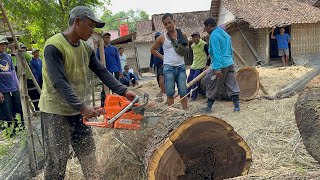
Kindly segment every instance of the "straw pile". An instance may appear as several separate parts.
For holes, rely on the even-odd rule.
[[[249,174],[244,177],[239,177],[234,179],[310,179],[318,177],[320,173],[316,172],[320,169],[319,165],[306,151],[295,123],[294,112],[294,105],[297,99],[297,95],[289,98],[280,100],[261,100],[257,99],[245,102],[241,102],[241,111],[237,113],[232,112],[233,106],[231,102],[219,101],[214,104],[214,111],[211,115],[223,119],[233,126],[236,132],[243,137],[250,147],[253,155],[253,162]],[[103,166],[106,179],[144,179],[144,176],[141,161],[137,159],[134,153],[113,137],[114,130],[107,130],[95,129],[96,140],[97,144],[97,154],[99,161]],[[261,81],[269,93],[272,94],[283,88],[284,86],[302,76],[311,70],[304,67],[291,67],[287,68],[275,68],[271,69],[265,68],[259,68],[260,77]],[[66,179],[83,179],[80,166],[76,158],[69,160]],[[194,114],[198,114],[197,109],[204,106],[205,97],[199,97],[197,101],[190,103],[190,109]],[[158,88],[154,83],[150,83],[145,90],[158,92]],[[114,169],[121,169],[122,174],[114,174]],[[313,81],[320,82],[320,76]],[[179,103],[176,107],[180,107]]]

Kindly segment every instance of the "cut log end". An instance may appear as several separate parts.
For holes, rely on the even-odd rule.
[[[222,179],[234,177],[247,174],[248,173],[251,161],[251,153],[250,149],[243,139],[235,132],[231,126],[224,121],[220,119],[208,116],[197,116],[187,120],[176,129],[169,137],[154,153],[150,161],[148,169],[148,179],[154,179],[158,180],[175,179],[183,180],[190,179]]]
[[[255,98],[258,94],[259,90],[259,74],[257,70],[253,67],[251,67],[247,66],[249,67],[244,67],[242,68],[237,72],[236,79],[240,89],[240,99],[243,100],[251,100]]]

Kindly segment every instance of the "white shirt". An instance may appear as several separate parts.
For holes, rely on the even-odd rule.
[[[176,52],[171,43],[171,41],[167,35],[167,32],[164,33],[165,40],[163,45],[164,55],[163,63],[172,66],[179,66],[185,64],[184,59],[185,58],[177,53]]]
[[[126,55],[123,54],[122,57],[120,54],[119,56],[120,58],[121,70],[124,71],[124,67],[126,64]]]

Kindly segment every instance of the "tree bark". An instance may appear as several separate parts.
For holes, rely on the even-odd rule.
[[[319,132],[320,126],[320,110],[319,106],[320,98],[320,88],[317,88],[309,90],[303,92],[299,95],[298,99],[295,105],[295,119],[304,144],[307,150],[313,158],[319,162],[320,164],[320,145],[319,141],[320,137],[320,130]]]
[[[224,179],[244,175],[248,173],[251,161],[251,153],[250,149],[244,140],[233,130],[232,126],[220,119],[213,117],[201,115],[202,116],[193,116],[177,109],[171,108],[162,114],[162,118],[154,127],[136,131],[128,130],[117,130],[115,135],[119,141],[123,143],[137,158],[141,160],[141,164],[139,165],[133,163],[129,165],[121,164],[124,167],[140,166],[145,175],[144,179],[152,180],[199,179]],[[119,174],[124,174],[119,167],[112,173]],[[112,179],[107,174],[105,178]],[[121,178],[131,179],[129,176]],[[137,178],[136,173],[132,176]]]
[[[320,74],[320,67],[317,67],[302,77],[286,86],[286,87],[282,89],[273,95],[271,96],[263,96],[260,98],[264,98],[269,100],[280,99],[288,98],[302,91],[308,83],[318,75]]]

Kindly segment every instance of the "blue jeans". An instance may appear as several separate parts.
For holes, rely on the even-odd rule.
[[[190,73],[187,80],[188,83],[194,79],[201,73],[203,69],[190,69]],[[195,100],[197,97],[198,92],[200,87],[198,86],[200,86],[200,82],[195,83],[191,88],[188,88],[187,93],[188,93],[193,89],[197,87],[199,87],[193,91],[191,97],[191,98]]]
[[[164,77],[165,81],[165,85],[166,93],[167,97],[174,97],[175,91],[175,82],[177,85],[178,89],[178,93],[181,97],[186,95],[187,94],[186,83],[187,76],[186,75],[186,69],[185,65],[176,66],[172,66],[168,65],[165,64],[163,70]]]

